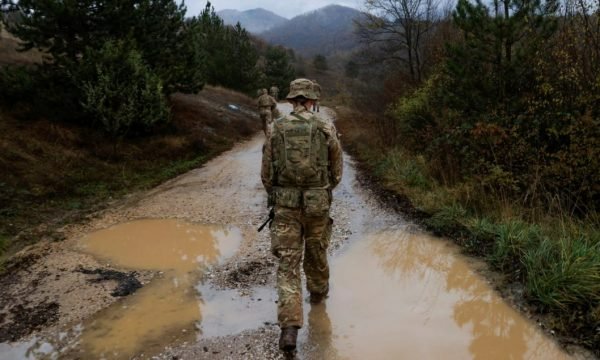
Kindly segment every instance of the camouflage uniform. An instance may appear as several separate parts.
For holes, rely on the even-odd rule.
[[[265,135],[267,135],[271,126],[273,119],[274,114],[278,116],[280,114],[277,110],[277,103],[275,99],[268,94],[265,88],[262,95],[258,99],[258,104],[259,114],[262,121],[263,129]]]
[[[279,91],[278,87],[274,86],[273,85],[270,89],[270,94],[277,102],[279,99],[278,97]]]
[[[313,80],[313,88],[317,96],[317,100],[314,103],[313,108],[313,112],[320,112],[320,106],[319,102],[321,97],[321,87],[317,82],[316,80]]]
[[[327,252],[333,222],[329,216],[329,208],[332,200],[331,191],[340,181],[342,176],[342,152],[335,127],[330,123],[317,117],[303,106],[297,106],[292,113],[276,121],[263,149],[262,168],[261,173],[262,181],[275,207],[275,216],[271,229],[272,252],[280,259],[277,277],[278,295],[278,320],[281,328],[294,327],[302,327],[303,323],[301,278],[300,270],[301,262],[307,278],[307,289],[312,294],[328,294],[329,269],[327,259]]]

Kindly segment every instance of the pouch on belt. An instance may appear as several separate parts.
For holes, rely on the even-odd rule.
[[[298,189],[294,188],[288,188],[278,187],[274,188],[274,192],[275,202],[276,205],[291,208],[300,208],[302,204],[302,191]]]
[[[331,195],[329,190],[323,189],[311,189],[307,190],[304,190],[302,196],[303,211],[306,216],[322,216],[327,214],[330,208],[331,200]]]

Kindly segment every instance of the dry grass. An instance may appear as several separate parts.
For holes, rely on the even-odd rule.
[[[171,98],[173,118],[170,125],[157,134],[120,142],[116,155],[113,150],[113,144],[100,133],[70,124],[53,122],[45,119],[29,119],[15,113],[9,114],[0,112],[0,239],[12,239],[11,251],[17,249],[24,244],[37,241],[42,234],[30,231],[41,223],[48,223],[72,213],[65,221],[72,221],[73,216],[87,212],[96,205],[138,189],[149,188],[171,177],[200,165],[209,158],[229,148],[238,141],[247,138],[260,130],[260,120],[254,112],[254,100],[241,94],[218,88],[208,87],[197,95],[176,94]],[[7,247],[8,240],[2,240],[2,248]],[[239,110],[229,109],[230,104],[238,106]],[[15,242],[14,237],[18,233],[20,240]]]
[[[19,40],[4,30],[3,28],[0,32],[0,66],[11,65],[29,65],[42,62],[42,54],[36,50],[32,50],[25,52],[20,52],[16,50],[19,48]]]

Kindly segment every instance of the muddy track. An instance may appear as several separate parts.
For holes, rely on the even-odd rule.
[[[131,336],[131,342],[139,342],[131,353],[103,353],[106,358],[209,359],[282,359],[276,345],[277,341],[275,281],[276,259],[270,254],[268,232],[257,233],[256,229],[266,217],[266,198],[259,175],[263,135],[258,135],[197,169],[170,181],[146,193],[135,195],[118,206],[95,215],[84,225],[70,226],[62,230],[67,241],[41,244],[18,256],[11,272],[0,281],[0,359],[39,358],[100,358],[99,354],[82,348],[81,341],[97,321],[107,322],[109,328],[123,312],[111,312],[112,308],[135,308],[144,291],[164,281],[169,271],[151,267],[123,267],[109,257],[93,256],[81,248],[84,236],[127,222],[145,219],[174,219],[187,224],[204,224],[230,227],[239,233],[240,239],[230,257],[220,253],[222,259],[191,276],[195,302],[201,321],[167,330],[155,329],[162,341],[149,341],[123,328],[121,336]],[[338,359],[454,358],[458,359],[523,358],[558,359],[569,358],[553,341],[507,306],[473,270],[482,265],[461,257],[453,245],[422,234],[393,211],[381,207],[372,194],[358,183],[351,159],[346,157],[344,179],[335,192],[332,213],[335,223],[330,254],[332,261],[332,293],[325,306],[305,306],[305,326],[300,333],[298,359]],[[138,281],[144,288],[125,298],[113,296],[124,280],[134,284]],[[326,108],[323,115],[331,118],[334,114]],[[23,312],[42,315],[23,317]],[[279,104],[283,111],[290,111],[288,106]]]

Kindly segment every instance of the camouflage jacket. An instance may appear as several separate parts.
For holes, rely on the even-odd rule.
[[[277,101],[271,96],[267,94],[264,94],[259,97],[257,102],[259,109],[264,108],[268,108],[273,111],[276,107],[277,105]]]
[[[341,180],[343,171],[343,166],[342,149],[335,126],[331,123],[318,117],[315,118],[318,120],[320,130],[324,133],[327,140],[327,144],[329,161],[329,189],[332,189],[338,185]],[[272,137],[270,135],[267,139],[263,147],[263,151],[261,173],[261,179],[264,186],[268,193],[271,193],[273,187],[278,185],[273,183],[275,177],[273,164],[274,152]],[[302,117],[316,116],[310,111],[306,110],[302,105],[295,108],[292,114],[296,114]],[[290,114],[276,121],[277,122],[273,125],[277,127],[277,123],[287,121],[285,120],[295,118]]]

